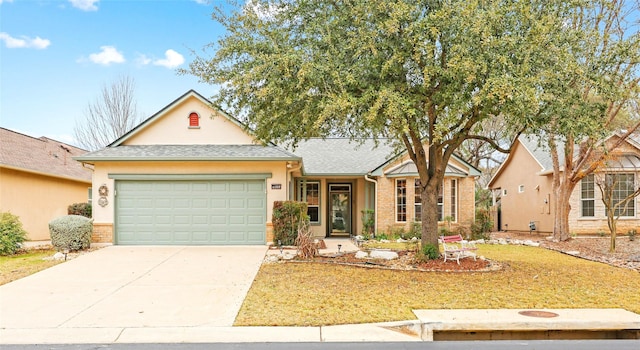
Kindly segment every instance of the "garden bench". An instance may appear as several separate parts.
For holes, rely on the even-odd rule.
[[[459,259],[467,257],[473,257],[474,261],[476,260],[476,255],[473,251],[477,250],[476,244],[464,240],[460,234],[457,235],[440,236],[440,241],[442,244],[444,251],[444,261],[455,259],[459,265],[460,264]]]

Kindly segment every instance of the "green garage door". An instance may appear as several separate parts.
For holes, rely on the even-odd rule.
[[[265,180],[259,180],[159,181],[123,181],[116,181],[116,211],[115,224],[116,244],[125,245],[234,245],[265,244],[266,205]]]

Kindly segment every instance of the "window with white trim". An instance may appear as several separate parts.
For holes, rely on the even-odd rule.
[[[438,217],[438,221],[444,221],[444,204],[443,200],[444,196],[443,197],[444,187],[442,182],[438,188],[437,203]]]
[[[635,192],[635,177],[633,173],[621,173],[619,174],[605,174],[606,183],[613,185],[612,191],[613,201],[613,205],[616,205]],[[615,216],[628,217],[635,217],[635,199],[633,198],[624,205],[621,205],[616,208],[614,214]]]
[[[581,199],[581,217],[595,217],[595,187],[594,176],[593,174],[589,174],[582,179],[581,182],[580,201]]]
[[[450,200],[451,198],[450,209],[451,209],[450,214],[453,220],[451,221],[456,222],[457,220],[457,179],[451,179]]]
[[[420,178],[416,178],[414,182],[414,219],[415,221],[420,222],[421,220],[421,212],[422,208],[421,197]]]
[[[320,223],[320,183],[316,181],[306,181],[301,183],[303,191],[303,196],[305,196],[301,199],[307,203],[307,213],[309,218],[309,222],[315,224]]]
[[[518,193],[523,193],[525,189],[525,186],[523,185],[519,185],[518,188]]]
[[[407,216],[407,196],[406,179],[396,179],[396,222],[406,222]]]

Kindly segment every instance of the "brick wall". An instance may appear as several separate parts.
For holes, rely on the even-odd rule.
[[[396,222],[396,178],[379,177],[378,182],[377,204],[378,206],[378,226],[375,230],[385,232],[393,228],[403,228],[407,231],[414,221],[415,215],[414,205],[415,193],[414,185],[415,177],[401,178],[407,180],[407,199],[406,203],[407,207],[407,222]],[[464,226],[468,228],[475,218],[475,182],[474,178],[457,178],[457,220],[452,223],[451,229],[455,229],[459,226]],[[451,216],[451,178],[445,178],[444,187],[444,216]],[[443,227],[447,224],[440,221],[439,226]]]
[[[91,237],[92,243],[113,243],[113,225],[109,223],[93,223],[93,231]]]
[[[273,224],[271,223],[267,223],[266,226],[266,243],[269,245],[273,243],[275,237],[273,231]]]

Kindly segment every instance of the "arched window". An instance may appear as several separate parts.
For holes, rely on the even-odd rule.
[[[198,114],[194,112],[191,112],[189,116],[189,128],[198,128],[199,126],[199,118],[200,118]]]

